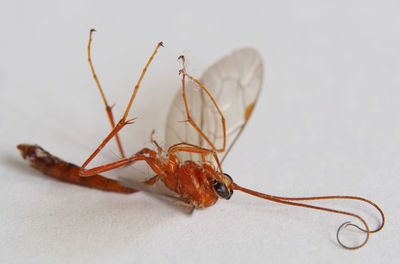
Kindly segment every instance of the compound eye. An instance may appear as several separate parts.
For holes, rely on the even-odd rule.
[[[230,179],[231,182],[233,182],[233,180],[229,174],[225,173],[223,173],[226,177]]]
[[[213,183],[213,187],[216,193],[222,198],[229,200],[231,196],[232,192],[228,190],[228,189],[225,184],[220,182],[216,180],[214,180]]]

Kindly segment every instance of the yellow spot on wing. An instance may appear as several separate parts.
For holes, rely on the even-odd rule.
[[[245,121],[247,122],[250,117],[251,114],[254,108],[255,104],[256,103],[252,103],[250,104],[246,107],[245,114]]]

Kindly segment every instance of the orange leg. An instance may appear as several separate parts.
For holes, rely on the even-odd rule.
[[[111,170],[125,165],[131,162],[135,161],[135,156],[115,162],[100,166],[89,170],[85,170],[86,167],[93,159],[103,148],[125,125],[133,123],[135,118],[131,119],[127,119],[130,110],[142,80],[150,64],[158,50],[160,46],[163,46],[162,42],[159,42],[154,51],[149,59],[142,72],[138,81],[135,86],[131,97],[123,116],[117,124],[103,141],[97,148],[89,157],[83,164],[80,169],[80,176],[89,176],[97,173]]]
[[[198,80],[194,78],[190,75],[186,73],[185,64],[185,59],[183,55],[182,55],[177,59],[181,59],[183,67],[180,71],[182,75],[182,94],[184,102],[188,121],[200,134],[207,142],[215,152],[224,152],[226,147],[226,130],[225,119],[218,105],[215,100],[209,92]],[[185,78],[186,77],[187,77],[193,81],[197,84],[198,84],[211,100],[216,108],[221,117],[222,126],[223,132],[223,145],[220,149],[216,149],[214,145],[204,133],[198,126],[191,117],[190,114],[188,105],[186,97]]]
[[[150,157],[140,154],[127,158],[123,159],[122,159],[118,161],[99,166],[88,170],[82,171],[81,170],[79,176],[84,177],[86,177],[94,175],[100,173],[112,170],[132,163],[141,160],[146,161],[148,164],[153,170],[157,174],[162,172],[162,170],[160,164],[158,164],[156,160]]]
[[[91,51],[92,34],[95,30],[96,29],[91,29],[89,35],[89,40],[87,49],[88,51],[88,60],[93,76],[94,79],[97,85],[98,89],[100,93],[105,106],[106,111],[112,130],[115,126],[115,123],[112,111],[112,106],[109,105],[107,101],[104,93],[102,89],[94,69],[91,58],[91,54],[90,49]],[[118,134],[116,134],[115,137],[118,147],[120,153],[122,158],[126,158],[125,157],[121,142]]]
[[[174,153],[180,151],[184,151],[188,152],[197,153],[207,156],[215,152],[214,150],[205,148],[192,144],[184,142],[183,142],[172,145],[168,150],[168,153]],[[193,149],[195,151],[188,151],[186,150],[191,150]],[[183,147],[184,149],[184,150],[182,149]]]
[[[93,169],[83,170],[81,168],[79,175],[82,177],[86,177],[94,175],[100,173],[112,170],[123,166],[139,160],[145,160],[149,158],[143,155],[136,155],[131,157],[119,160],[115,162],[110,163],[92,168]]]
[[[189,145],[184,147],[180,146],[174,146],[170,148],[170,153],[173,153],[181,151],[193,153],[203,154],[205,155],[209,155],[213,153],[212,150],[205,149],[194,145],[191,146]]]
[[[152,185],[156,183],[160,178],[160,175],[156,175],[154,176],[148,180],[144,182],[144,183],[148,185]]]
[[[160,167],[162,166],[158,164],[156,159],[157,155],[158,154],[154,151],[148,148],[143,148],[143,149],[137,152],[134,156],[142,155],[147,155],[148,159],[144,160],[153,168],[153,170],[158,172],[161,171]],[[125,165],[129,165],[139,160],[133,160],[127,164]]]
[[[150,157],[155,158],[156,158],[157,154],[156,152],[148,148],[143,148],[143,149],[137,152],[136,155],[141,154],[148,154]]]
[[[169,153],[173,154],[180,151],[193,153],[197,153],[201,155],[203,162],[205,161],[205,157],[209,155],[213,155],[214,158],[217,163],[218,168],[221,173],[223,173],[220,161],[215,151],[197,146],[192,144],[186,143],[179,143],[170,147],[168,151]],[[221,180],[223,179],[218,179]]]
[[[156,147],[158,151],[158,154],[161,155],[163,151],[162,147],[160,146],[154,138],[155,131],[153,128],[151,135],[151,139],[152,145],[153,143]]]

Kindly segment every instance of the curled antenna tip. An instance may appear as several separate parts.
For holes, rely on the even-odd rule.
[[[369,238],[370,231],[362,228],[357,225],[352,223],[349,221],[347,221],[340,225],[338,229],[337,228],[336,238],[339,245],[346,249],[351,250],[353,250],[358,249],[362,247],[368,242]],[[340,233],[341,231],[350,226],[354,227],[356,228],[365,233],[366,233],[366,236],[363,242],[357,246],[351,247],[344,244],[340,239]]]
[[[96,29],[92,28],[93,29],[90,29],[91,34],[92,32],[96,32]]]
[[[162,41],[158,43],[159,46],[164,47],[164,43]]]

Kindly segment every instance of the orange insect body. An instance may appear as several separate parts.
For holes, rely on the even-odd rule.
[[[154,184],[157,180],[161,180],[167,188],[176,193],[187,203],[197,208],[203,208],[208,207],[216,203],[218,196],[215,192],[213,186],[213,181],[216,177],[216,172],[214,168],[207,164],[199,164],[192,161],[185,161],[182,165],[176,155],[172,155],[170,160],[163,158],[154,159],[152,167],[158,175],[145,182],[149,185]],[[80,168],[74,164],[66,162],[52,155],[37,145],[20,144],[17,147],[20,151],[23,158],[28,160],[31,166],[47,175],[62,181],[102,190],[124,193],[132,193],[137,192],[137,190],[121,185],[116,181],[97,174],[86,177],[80,177],[79,172]],[[156,157],[156,152],[146,149],[151,156]]]
[[[363,227],[347,222],[341,225],[337,231],[337,242],[346,249],[358,249],[366,244],[371,233],[377,232],[383,228],[385,220],[382,210],[374,203],[362,197],[350,196],[327,196],[294,198],[269,195],[244,188],[235,183],[229,175],[223,173],[221,166],[224,156],[230,149],[249,119],[256,102],[261,85],[262,73],[262,65],[260,56],[252,49],[239,50],[228,57],[223,58],[205,73],[205,78],[201,82],[189,75],[185,68],[185,58],[180,55],[183,67],[180,71],[182,78],[182,95],[175,98],[174,104],[170,111],[168,124],[176,124],[177,120],[170,120],[177,112],[181,122],[184,118],[184,132],[179,132],[173,127],[167,127],[167,140],[173,141],[167,149],[161,148],[151,134],[151,141],[157,150],[144,148],[130,157],[125,156],[118,133],[125,126],[132,123],[136,119],[127,119],[129,113],[141,82],[148,67],[158,50],[163,44],[159,43],[145,66],[135,87],[124,114],[119,122],[115,123],[112,110],[107,101],[94,70],[90,55],[90,49],[93,29],[89,34],[88,59],[90,67],[106,108],[107,115],[112,128],[111,132],[80,167],[62,160],[50,154],[37,145],[21,144],[17,146],[23,158],[28,160],[31,166],[47,175],[63,181],[102,190],[124,193],[132,193],[137,191],[98,174],[140,161],[145,161],[156,175],[144,182],[150,186],[160,180],[169,190],[177,194],[177,201],[191,208],[206,208],[216,203],[219,198],[230,199],[232,194],[236,190],[264,199],[279,203],[313,209],[350,216],[356,218],[361,222]],[[307,204],[303,201],[322,200],[335,199],[357,200],[369,204],[377,209],[382,219],[380,226],[371,231],[363,218],[354,213]],[[122,158],[120,160],[86,170],[87,165],[94,159],[107,143],[115,137]],[[355,227],[365,234],[365,239],[360,245],[351,247],[343,244],[340,239],[339,234],[344,228],[349,226]],[[189,110],[188,95],[195,90],[186,84],[186,79],[190,79],[202,91],[195,98],[203,104],[201,111],[201,117],[193,117]],[[215,99],[206,87],[211,83],[221,85]],[[238,117],[240,122],[232,122],[226,125],[225,114],[231,118]],[[186,139],[188,134],[190,139],[195,138],[196,144],[192,144]],[[193,155],[200,157],[198,162],[193,161]],[[224,97],[231,94],[232,103]],[[227,87],[234,87],[227,92],[223,90]],[[207,123],[207,118],[215,118]],[[218,105],[226,103],[220,109]],[[216,147],[217,141],[221,148]],[[241,107],[234,108],[241,103]],[[187,132],[190,127],[192,133]],[[214,117],[220,117],[219,121]]]
[[[165,185],[171,190],[177,193],[184,199],[192,202],[195,207],[199,208],[203,208],[208,207],[216,203],[218,197],[215,192],[212,183],[216,173],[214,169],[207,164],[202,164],[200,165],[192,161],[185,161],[177,170],[174,175],[170,175],[162,179]]]
[[[146,153],[148,157],[145,160],[156,174],[157,175],[146,181],[146,184],[152,185],[158,180],[162,181],[167,188],[179,195],[181,201],[187,203],[188,206],[199,208],[205,208],[215,204],[219,197],[216,192],[215,186],[216,184],[215,180],[222,178],[224,181],[229,182],[224,174],[222,177],[215,169],[214,167],[207,163],[199,163],[189,160],[185,161],[182,163],[174,153],[169,153],[167,158],[157,154],[155,151],[146,148],[135,154],[138,155]],[[231,197],[225,194],[223,197],[228,199]]]

